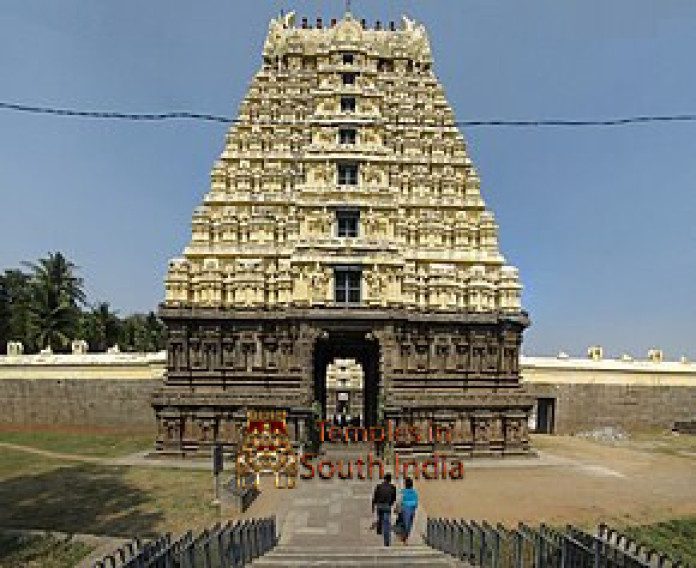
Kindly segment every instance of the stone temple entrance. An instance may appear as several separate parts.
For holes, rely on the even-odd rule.
[[[327,414],[326,368],[336,358],[356,359],[364,371],[363,419],[366,426],[391,422],[426,432],[433,423],[449,433],[448,449],[462,455],[509,455],[529,452],[527,424],[532,401],[522,388],[518,364],[523,331],[530,322],[522,307],[518,270],[507,264],[498,247],[498,227],[482,196],[481,184],[435,72],[425,27],[405,17],[401,29],[369,28],[349,13],[330,25],[295,25],[293,13],[271,20],[259,68],[226,136],[224,150],[212,168],[210,190],[192,216],[192,238],[180,257],[169,261],[165,298],[159,312],[168,329],[166,381],[152,398],[158,426],[156,449],[162,453],[190,454],[207,451],[218,442],[231,449],[241,443],[248,410],[285,410],[289,438],[300,444],[309,440],[315,420]]]
[[[328,364],[337,359],[355,359],[364,369],[363,411],[364,425],[379,425],[385,420],[427,431],[432,424],[446,429],[451,434],[451,447],[461,455],[500,455],[525,453],[528,449],[527,420],[532,400],[522,390],[519,380],[519,345],[527,317],[515,315],[460,315],[455,318],[442,314],[414,315],[400,311],[323,309],[313,311],[310,318],[303,311],[265,312],[196,311],[162,307],[161,314],[168,326],[168,366],[165,384],[152,397],[159,425],[157,450],[167,453],[185,454],[206,451],[217,441],[231,448],[242,441],[247,410],[274,409],[287,411],[290,437],[298,442],[306,441],[316,420],[326,415],[326,375]]]
[[[378,401],[380,392],[379,343],[369,332],[336,332],[320,337],[317,341],[314,351],[314,397],[323,410],[322,416],[327,419],[331,419],[331,414],[346,417],[346,407],[351,418],[360,417],[359,425],[370,427],[378,424]],[[362,386],[360,396],[362,404],[358,415],[356,405],[351,408],[341,404],[340,397],[337,401],[335,413],[327,412],[327,404],[329,395],[327,371],[332,363],[338,375],[341,371],[339,362],[355,361],[362,369]],[[335,392],[329,393],[339,396],[343,394],[352,395],[357,398],[355,390],[349,393],[347,388],[342,392],[338,384]]]
[[[364,423],[364,388],[365,384],[363,367],[353,359],[335,359],[327,366],[326,377],[326,411],[325,416],[328,421],[343,424],[343,422],[357,422],[356,426]]]

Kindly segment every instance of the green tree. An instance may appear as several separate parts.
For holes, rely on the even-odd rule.
[[[152,311],[148,315],[138,314],[133,314],[127,317],[122,321],[121,336],[121,344],[127,351],[149,352],[158,351],[164,349],[165,343],[165,327]]]
[[[80,335],[82,339],[86,340],[89,346],[91,351],[106,351],[109,347],[119,343],[121,335],[121,329],[122,325],[116,313],[112,311],[108,302],[100,302],[90,311],[82,313],[80,325]]]
[[[162,321],[150,310],[146,318],[146,327],[148,335],[149,347],[151,351],[160,351],[166,349],[166,328]]]
[[[10,310],[9,295],[7,289],[4,275],[0,275],[0,353],[5,353],[6,344],[10,337],[9,333],[10,329]]]
[[[0,324],[2,339],[0,349],[4,349],[7,341],[21,341],[28,351],[33,350],[34,346],[29,334],[29,307],[31,299],[30,277],[19,270],[13,269],[4,272],[0,277]]]
[[[31,299],[29,306],[29,333],[38,348],[50,347],[57,350],[65,349],[77,330],[80,313],[80,306],[85,304],[84,280],[76,275],[77,267],[60,253],[49,253],[48,257],[40,259],[35,263],[24,263],[32,270],[30,283]]]
[[[73,337],[73,333],[76,327],[76,315],[75,308],[67,303],[59,301],[50,288],[38,286],[32,287],[32,296],[29,308],[29,334],[34,344],[40,349],[50,346],[54,350],[65,350]]]
[[[40,259],[35,263],[26,262],[25,265],[31,269],[32,283],[51,291],[52,294],[56,295],[59,302],[64,302],[76,308],[86,304],[86,298],[83,279],[76,275],[78,268],[75,264],[65,258],[61,252],[49,253],[47,257]]]

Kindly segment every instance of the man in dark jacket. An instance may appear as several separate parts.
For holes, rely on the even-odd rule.
[[[392,507],[396,500],[396,488],[391,482],[391,473],[386,473],[384,477],[384,481],[378,485],[375,489],[372,501],[372,506],[373,514],[376,510],[378,516],[377,523],[377,533],[383,535],[385,546],[390,546],[391,532],[391,517]]]

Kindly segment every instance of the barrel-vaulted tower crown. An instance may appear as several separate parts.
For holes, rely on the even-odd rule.
[[[498,226],[481,198],[479,180],[442,89],[433,71],[429,40],[423,26],[405,17],[400,29],[368,29],[351,15],[327,26],[297,25],[292,14],[271,21],[263,52],[263,64],[240,107],[238,122],[229,129],[224,150],[211,173],[211,189],[193,215],[192,240],[181,257],[170,261],[166,284],[165,307],[200,307],[242,309],[301,307],[374,307],[443,312],[485,312],[520,313],[520,287],[517,270],[507,265],[498,248]]]

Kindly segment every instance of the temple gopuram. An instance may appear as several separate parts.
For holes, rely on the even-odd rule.
[[[362,367],[362,408],[352,413],[364,428],[392,422],[425,430],[433,423],[453,433],[449,450],[464,457],[529,453],[527,422],[532,402],[520,386],[519,359],[523,332],[529,321],[520,304],[518,272],[499,252],[497,223],[482,199],[479,179],[434,69],[426,28],[404,16],[400,25],[370,26],[348,14],[338,21],[309,23],[290,14],[271,20],[260,66],[226,136],[223,152],[212,168],[210,189],[193,215],[191,241],[180,257],[169,261],[165,298],[159,312],[168,329],[167,377],[152,399],[158,425],[156,448],[162,455],[207,453],[216,441],[231,449],[243,443],[248,413],[269,410],[285,412],[289,439],[297,443],[308,441],[314,422],[327,417],[327,367],[336,360],[353,360]]]

